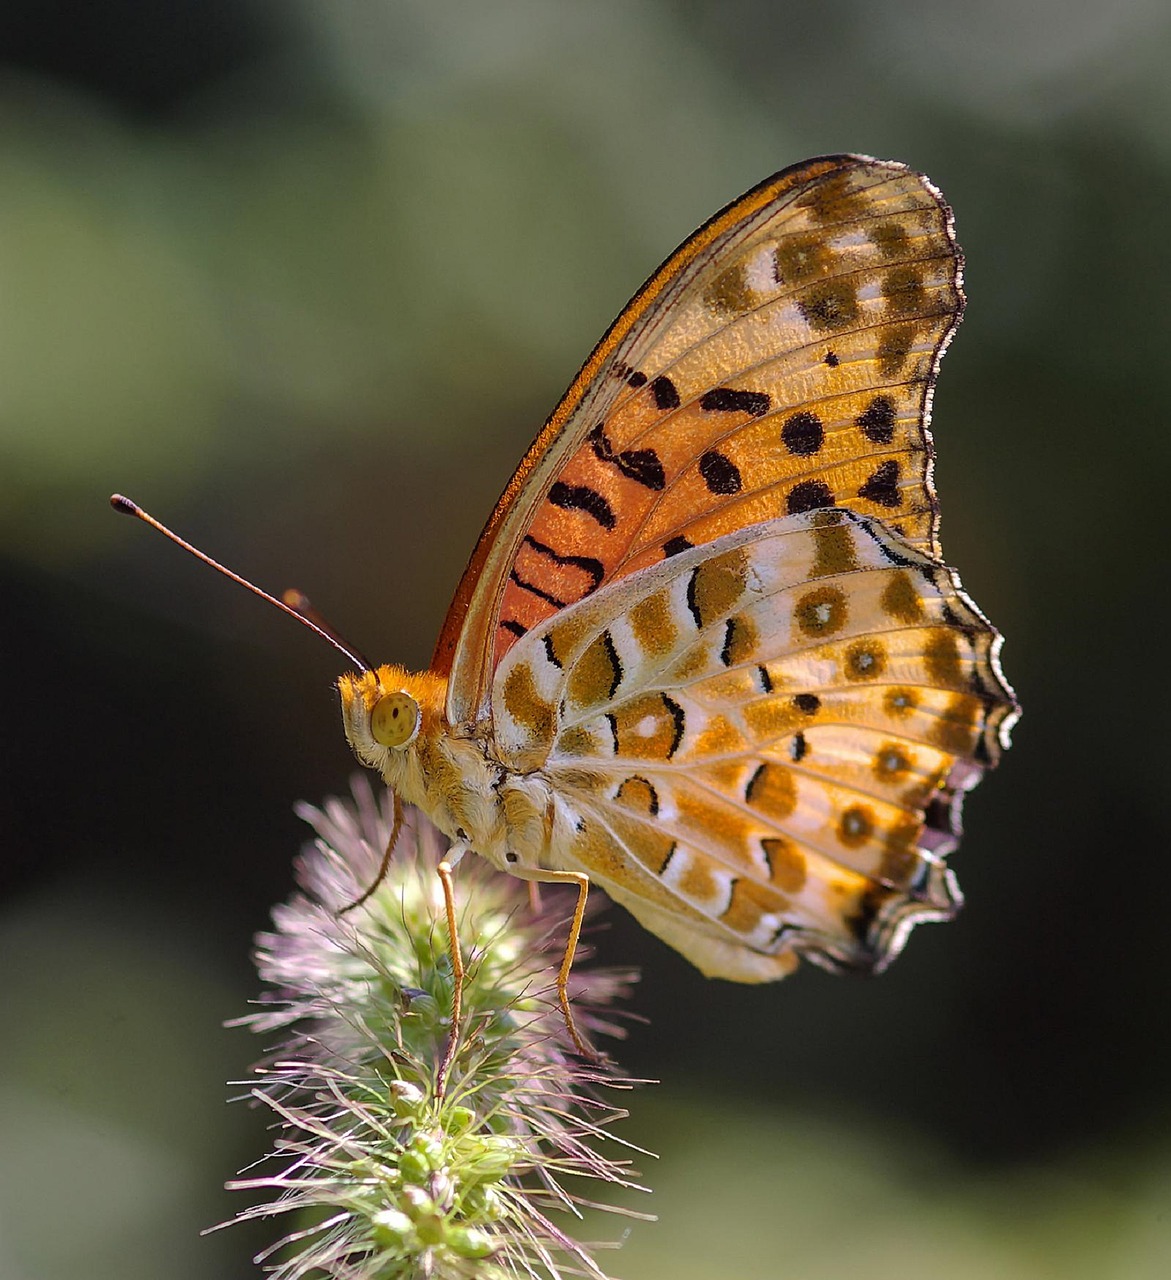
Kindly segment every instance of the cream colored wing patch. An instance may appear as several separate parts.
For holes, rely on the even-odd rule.
[[[781,976],[803,955],[830,966],[880,969],[897,953],[911,924],[952,914],[960,898],[944,859],[957,842],[961,797],[998,758],[1017,711],[997,659],[1000,638],[963,593],[954,574],[878,523],[848,511],[825,509],[788,516],[727,535],[632,573],[532,628],[508,652],[495,674],[491,698],[497,750],[504,765],[548,777],[555,810],[548,866],[583,871],[707,973],[748,981]]]

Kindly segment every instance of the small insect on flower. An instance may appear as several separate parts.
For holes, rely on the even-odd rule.
[[[258,1257],[278,1280],[325,1276],[359,1280],[405,1277],[557,1277],[563,1273],[605,1278],[588,1249],[553,1224],[551,1209],[577,1214],[581,1199],[563,1187],[564,1178],[586,1176],[629,1188],[639,1187],[628,1160],[634,1149],[610,1131],[625,1112],[602,1098],[602,1091],[632,1086],[601,1064],[580,1062],[550,991],[555,985],[548,966],[560,954],[559,921],[549,910],[534,915],[517,882],[478,864],[467,869],[475,883],[458,922],[466,962],[462,1018],[452,1047],[452,966],[441,886],[434,873],[444,842],[427,820],[408,808],[386,877],[358,911],[342,912],[377,870],[395,819],[391,797],[356,779],[353,799],[298,810],[318,835],[296,864],[303,893],[274,910],[275,931],[257,936],[259,974],[270,986],[259,1011],[237,1021],[259,1033],[283,1032],[287,1040],[257,1067],[250,1095],[275,1113],[279,1135],[269,1158],[276,1170],[229,1184],[233,1189],[271,1191],[276,1198],[240,1212],[236,1222],[295,1212],[298,1226]],[[585,981],[575,973],[573,999],[591,1034],[622,1034],[603,1010],[630,986],[632,974],[593,970]]]

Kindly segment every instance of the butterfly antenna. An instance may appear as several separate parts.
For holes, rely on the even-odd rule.
[[[109,500],[115,511],[136,517],[159,532],[194,557],[295,619],[325,640],[342,654],[359,670],[372,671],[371,665],[338,637],[331,628],[319,624],[296,608],[274,597],[218,562],[176,534],[131,500],[119,494],[113,494]]]
[[[302,618],[330,637],[338,648],[358,658],[365,669],[372,670],[372,666],[354,646],[341,636],[337,629],[317,611],[306,594],[294,587],[281,592],[281,601]]]

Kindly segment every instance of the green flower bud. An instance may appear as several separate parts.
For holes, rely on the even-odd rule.
[[[404,1181],[409,1184],[422,1185],[427,1181],[433,1171],[433,1167],[424,1155],[414,1150],[408,1149],[399,1158],[398,1167]]]
[[[395,1208],[385,1208],[374,1213],[371,1217],[376,1242],[382,1247],[391,1248],[401,1247],[414,1236],[414,1225],[407,1215]]]
[[[388,1088],[394,1110],[397,1115],[404,1117],[414,1117],[418,1112],[424,1100],[424,1093],[418,1086],[403,1080],[393,1080]]]
[[[464,1258],[475,1259],[486,1257],[492,1252],[492,1242],[487,1233],[477,1228],[456,1226],[448,1233],[447,1244],[452,1251]]]

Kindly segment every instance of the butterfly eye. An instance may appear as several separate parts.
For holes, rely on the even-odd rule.
[[[375,740],[385,746],[393,748],[404,748],[414,740],[419,730],[420,714],[418,704],[405,690],[380,697],[371,711],[371,733]]]

